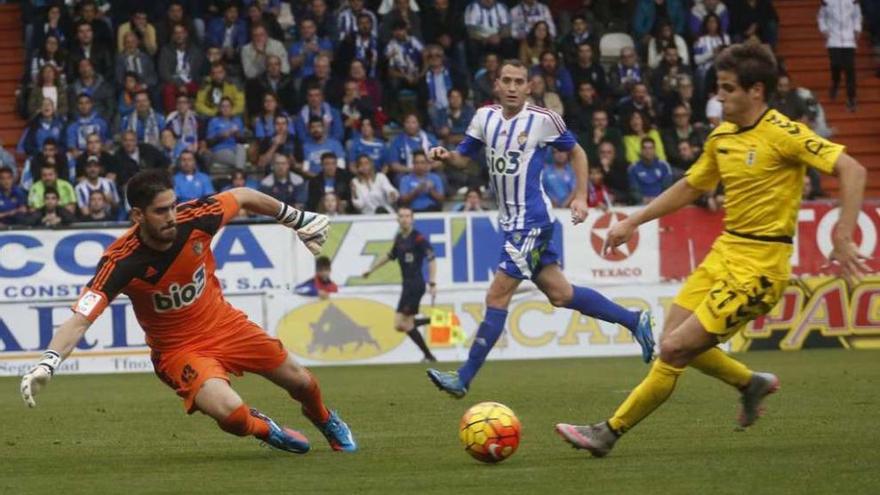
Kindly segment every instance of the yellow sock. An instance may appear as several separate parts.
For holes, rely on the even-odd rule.
[[[608,423],[613,430],[619,433],[624,433],[650,414],[666,400],[673,391],[677,379],[685,369],[674,367],[656,358],[648,375],[630,394],[626,400],[622,403]]]
[[[715,347],[697,356],[689,365],[708,375],[716,378],[728,384],[737,388],[741,388],[747,385],[751,378],[752,373],[745,365],[729,356],[717,347]]]

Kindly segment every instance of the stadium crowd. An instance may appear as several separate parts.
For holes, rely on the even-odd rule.
[[[462,140],[475,108],[493,102],[493,81],[504,58],[518,58],[530,68],[531,103],[557,111],[587,151],[590,162],[590,205],[640,204],[658,195],[694,163],[709,132],[721,121],[721,104],[715,99],[713,59],[721,48],[736,41],[755,40],[775,46],[778,17],[770,0],[551,0],[549,5],[534,0],[316,0],[285,2],[278,0],[32,1],[25,3],[27,63],[17,107],[29,119],[16,148],[22,168],[8,151],[0,155],[0,224],[51,226],[76,222],[127,219],[124,185],[141,168],[169,168],[181,202],[233,186],[251,186],[290,204],[328,213],[389,213],[402,204],[419,211],[480,210],[492,195],[484,168],[475,162],[462,170],[431,161],[425,151],[438,144],[452,147]],[[772,105],[828,135],[821,108],[811,93],[783,78]],[[542,181],[554,206],[566,207],[573,197],[574,177],[567,152],[548,152]],[[704,205],[717,209],[724,192],[704,198]],[[805,195],[819,195],[818,179],[805,184]]]

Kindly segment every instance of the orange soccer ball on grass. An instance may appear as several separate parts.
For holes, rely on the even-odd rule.
[[[487,463],[496,463],[502,461],[514,454],[518,447],[521,435],[521,423],[512,410],[503,404],[492,402],[483,402],[473,406],[465,412],[460,422],[459,438],[467,453],[479,461]]]

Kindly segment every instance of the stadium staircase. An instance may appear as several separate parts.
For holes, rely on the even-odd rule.
[[[24,72],[25,54],[20,4],[0,4],[0,139],[7,151],[13,152],[16,144],[26,123],[15,113],[15,92]]]
[[[850,153],[869,169],[866,197],[880,197],[880,114],[880,78],[875,77],[870,45],[867,34],[863,31],[856,57],[857,101],[859,106],[854,114],[845,109],[845,86],[842,80],[836,102],[829,99],[830,77],[829,63],[824,39],[818,30],[817,19],[819,4],[818,0],[786,0],[774,2],[780,18],[780,37],[777,53],[783,58],[794,85],[807,88],[814,92],[825,110],[828,124],[834,131],[833,139],[847,146]],[[823,177],[823,188],[827,193],[835,194],[837,190],[837,180]]]

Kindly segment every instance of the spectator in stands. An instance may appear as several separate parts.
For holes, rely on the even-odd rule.
[[[776,91],[768,102],[769,106],[779,111],[793,121],[798,121],[805,118],[807,111],[807,107],[806,103],[791,86],[789,75],[781,74],[778,79]]]
[[[81,59],[78,64],[78,77],[73,84],[68,85],[68,101],[72,103],[79,100],[79,96],[85,94],[89,96],[92,105],[97,113],[104,121],[109,123],[112,119],[115,112],[116,94],[116,89],[111,80],[107,80],[100,74],[96,73],[92,62],[88,59]],[[72,104],[70,110],[72,119],[76,118]]]
[[[308,178],[313,177],[319,173],[321,169],[321,156],[327,152],[332,152],[338,157],[345,157],[345,151],[343,146],[340,141],[326,135],[325,125],[325,121],[319,117],[311,116],[308,125],[308,133],[302,145],[304,162],[301,174]],[[345,163],[342,159],[340,166],[345,167]]]
[[[540,58],[540,65],[533,67],[530,72],[532,75],[539,74],[544,78],[547,91],[557,93],[562,100],[568,100],[574,97],[575,88],[570,74],[567,69],[559,64],[558,57],[555,51],[545,51]]]
[[[557,32],[554,20],[550,10],[547,5],[536,0],[522,0],[510,10],[511,26],[511,34],[514,39],[519,41],[525,39],[527,35],[537,23],[544,22],[547,26],[551,39],[556,39]]]
[[[643,152],[645,147],[643,141],[650,138],[654,144],[652,147],[651,152],[662,160],[666,160],[666,154],[660,134],[654,126],[647,115],[640,111],[634,111],[627,117],[627,131],[623,139],[625,153],[625,157],[628,163],[632,164],[639,160],[640,156],[640,152]]]
[[[48,35],[38,51],[32,58],[30,67],[31,81],[35,84],[43,66],[50,65],[55,68],[60,80],[66,82],[66,70],[68,62],[68,58],[66,50],[64,50],[58,37],[54,35]]]
[[[585,149],[591,160],[598,157],[600,145],[604,142],[610,142],[617,151],[618,156],[622,155],[623,146],[621,130],[614,126],[610,126],[610,119],[607,111],[601,108],[594,111],[591,121],[591,129],[589,132],[589,138],[585,143]]]
[[[173,131],[166,127],[160,134],[160,145],[157,147],[162,154],[172,163],[177,163],[179,157],[184,151],[188,151],[184,143],[178,140]]]
[[[570,154],[565,151],[558,150],[554,148],[552,155],[552,162],[544,165],[542,176],[543,187],[554,208],[567,208],[573,199],[576,183],[576,178],[570,160]]]
[[[35,226],[41,226],[50,228],[70,224],[75,220],[73,212],[64,207],[60,203],[59,192],[52,187],[46,187],[45,189],[41,189],[40,206],[33,209],[33,211],[22,223]]]
[[[356,160],[356,175],[351,182],[351,197],[353,209],[357,212],[365,214],[390,213],[395,211],[394,206],[399,198],[399,192],[392,186],[385,173],[377,172],[378,168],[367,155],[359,155]]]
[[[301,145],[296,139],[294,129],[288,116],[281,114],[276,114],[273,118],[273,122],[271,126],[271,132],[267,132],[264,128],[262,136],[258,138],[258,146],[254,148],[258,149],[257,167],[261,170],[269,165],[271,161],[276,154],[283,154],[293,160],[295,156],[301,154]]]
[[[33,116],[40,112],[43,100],[47,98],[51,100],[55,106],[57,112],[61,115],[67,115],[69,110],[68,103],[68,97],[66,84],[60,79],[58,70],[53,64],[46,64],[40,69],[37,81],[29,90],[27,109],[27,116]]]
[[[137,135],[138,141],[158,147],[160,146],[160,136],[161,132],[165,127],[165,120],[163,115],[152,108],[149,96],[146,92],[140,92],[135,97],[135,111],[131,113],[121,120],[119,131],[129,130],[134,131]]]
[[[162,90],[163,105],[166,112],[175,107],[175,100],[178,95],[182,94],[191,96],[196,94],[198,87],[198,81],[203,77],[205,66],[205,57],[202,52],[195,44],[190,42],[190,32],[184,24],[175,24],[172,29],[171,42],[161,47],[159,57],[158,69]]]
[[[670,166],[665,160],[658,158],[655,145],[655,140],[649,137],[644,137],[641,141],[641,151],[638,160],[629,168],[630,190],[630,195],[637,203],[646,204],[659,195],[672,183],[672,172]]]
[[[369,158],[371,162],[379,172],[387,172],[388,169],[386,159],[388,154],[386,143],[381,137],[377,136],[375,124],[370,118],[362,118],[359,122],[356,132],[353,133],[352,137],[348,142],[348,163],[353,164],[357,163],[359,168],[359,157],[363,156]]]
[[[286,204],[294,206],[299,209],[304,209],[308,193],[305,183],[302,177],[292,172],[289,158],[282,154],[276,154],[272,160],[272,173],[268,175],[261,181],[259,190]]]
[[[115,75],[117,83],[122,83],[125,77],[128,73],[132,73],[136,74],[139,81],[152,91],[156,90],[158,86],[158,75],[153,60],[153,55],[145,52],[138,46],[138,37],[134,32],[130,31],[122,37],[122,47],[118,55],[116,56]]]
[[[421,80],[419,91],[420,97],[420,107],[426,112],[429,121],[433,122],[437,118],[439,113],[447,111],[449,107],[448,92],[454,88],[459,88],[463,86],[459,81],[463,81],[465,76],[454,73],[446,63],[443,49],[438,45],[428,45],[424,51],[425,61],[424,75]]]
[[[590,57],[592,60],[593,51],[599,44],[599,37],[597,32],[584,14],[578,14],[573,18],[571,31],[562,38],[559,43],[560,49],[563,54],[563,62],[573,71],[572,67],[577,63],[580,58],[580,47],[586,45],[590,47]],[[586,65],[592,64],[592,61]]]
[[[308,87],[305,93],[306,104],[300,110],[296,124],[297,126],[297,134],[301,136],[306,136],[307,126],[313,119],[320,119],[324,124],[324,130],[330,138],[341,142],[344,138],[344,123],[339,110],[333,107],[325,101],[323,91],[317,87]]]
[[[102,176],[103,168],[99,160],[98,156],[90,156],[85,167],[85,175],[76,185],[75,190],[79,212],[79,215],[84,217],[89,215],[91,204],[91,194],[97,192],[104,196],[104,203],[107,208],[107,213],[118,206],[119,202],[119,196],[114,182]]]
[[[56,141],[50,138],[45,140],[39,153],[30,156],[25,162],[22,173],[20,184],[24,189],[29,189],[35,181],[39,181],[40,170],[45,167],[55,168],[57,177],[70,181],[74,181],[76,171],[75,164],[68,160],[67,154],[61,149]]]
[[[604,28],[604,32],[623,32],[627,33],[632,31],[633,20],[635,15],[636,6],[639,0],[597,0],[596,11],[596,16]],[[592,12],[588,10],[585,12]]]
[[[620,56],[618,63],[613,66],[609,72],[608,79],[610,96],[617,98],[623,97],[631,92],[632,88],[635,84],[643,82],[647,80],[647,74],[643,70],[639,63],[635,50],[631,47],[623,47]]]
[[[637,41],[647,44],[650,33],[656,32],[660,24],[665,21],[670,22],[675,34],[682,35],[686,34],[686,14],[683,0],[638,0],[636,11],[633,18],[633,30]]]
[[[495,102],[494,85],[499,74],[500,62],[498,55],[490,52],[485,55],[482,68],[474,75],[474,105],[478,107]]]
[[[687,141],[699,152],[702,148],[706,135],[702,128],[697,128],[691,124],[691,113],[688,107],[684,105],[678,105],[673,109],[672,116],[672,125],[663,129],[661,133],[664,148],[671,164],[677,167],[682,163],[682,159],[678,154],[678,144],[682,141]]]
[[[655,96],[662,101],[670,98],[677,92],[679,79],[680,75],[686,75],[690,76],[690,70],[682,61],[677,48],[673,46],[669,46],[664,49],[663,60],[652,73],[652,91]]]
[[[244,171],[234,169],[230,176],[230,182],[222,188],[223,192],[233,188],[244,187],[255,189],[259,189],[259,184],[248,176]],[[241,214],[238,216],[249,216],[246,212],[245,214]]]
[[[465,40],[467,35],[462,11],[457,1],[455,6],[450,5],[450,0],[434,0],[433,5],[426,5],[424,17],[427,21],[423,23],[423,42],[441,45],[446,58],[450,61],[450,65],[458,71],[465,73],[469,72],[465,54]]]
[[[332,42],[338,39],[338,35],[335,16],[328,8],[326,0],[309,0],[306,12],[303,15],[313,20],[316,26],[317,35]]]
[[[673,170],[674,176],[679,177],[691,167],[697,160],[700,154],[700,148],[692,144],[690,141],[682,140],[677,143],[676,150],[674,157],[674,160],[669,163],[678,170]]]
[[[703,34],[706,18],[710,15],[715,16],[719,24],[718,34],[726,34],[730,32],[730,13],[725,4],[720,0],[702,0],[700,1],[695,1],[688,18],[689,30],[692,38],[697,38]]]
[[[401,175],[414,171],[414,156],[419,152],[426,157],[429,150],[437,145],[436,137],[422,129],[418,116],[414,112],[405,116],[403,120],[403,132],[399,133],[391,142],[388,149],[389,155],[387,162],[399,181]]]
[[[392,28],[392,37],[385,47],[385,57],[387,61],[388,73],[386,80],[388,84],[387,93],[390,99],[389,107],[400,108],[398,100],[403,90],[414,92],[418,90],[423,58],[423,46],[420,40],[410,35],[408,24],[404,21],[398,21]]]
[[[8,167],[13,170],[13,175],[17,177],[17,162],[15,158],[5,147],[1,137],[0,139],[0,167]]]
[[[309,211],[316,211],[324,195],[328,193],[334,193],[338,200],[340,213],[346,211],[351,200],[351,192],[350,185],[352,178],[351,174],[344,167],[340,168],[338,164],[338,157],[332,152],[327,152],[321,155],[321,173],[308,180],[308,199],[306,207]]]
[[[86,166],[91,159],[95,159],[101,165],[102,173],[104,173],[115,168],[113,165],[114,157],[104,149],[104,142],[98,134],[92,134],[87,136],[86,141],[86,150],[76,159],[74,167],[75,172],[74,177],[79,178],[86,176]]]
[[[292,44],[288,53],[291,70],[294,76],[299,79],[307,77],[314,73],[314,60],[317,55],[322,52],[328,53],[332,52],[333,48],[331,41],[318,35],[317,28],[314,20],[310,18],[304,18],[300,20],[299,40]]]
[[[120,121],[132,113],[135,109],[135,99],[137,94],[141,92],[147,91],[147,86],[141,83],[137,74],[133,72],[129,72],[124,75],[122,79],[122,87],[119,92],[119,97],[117,103],[116,119]]]
[[[607,90],[607,83],[606,72],[602,65],[595,60],[593,46],[587,43],[583,43],[576,46],[576,58],[569,67],[573,83],[577,89],[583,82],[589,82],[600,97],[605,95]]]
[[[355,81],[349,80],[344,83],[344,90],[340,112],[344,123],[344,135],[346,138],[346,143],[357,130],[361,120],[364,118],[373,118],[376,110],[373,106],[369,97],[363,97],[359,89],[359,84]],[[350,160],[349,165],[354,164]]]
[[[539,21],[532,26],[529,32],[524,38],[519,41],[519,60],[527,67],[537,66],[540,62],[541,53],[555,49],[555,42],[550,33],[547,22]]]
[[[445,190],[442,178],[437,174],[430,171],[430,164],[425,152],[419,149],[412,152],[412,171],[400,178],[400,204],[409,207],[415,212],[434,211],[441,211],[443,202],[445,198]]]
[[[106,196],[101,190],[93,190],[89,195],[86,211],[80,215],[78,221],[87,223],[98,222],[108,222],[113,220],[109,206],[106,201]]]
[[[76,41],[72,46],[70,52],[70,72],[67,77],[72,80],[76,74],[75,70],[80,66],[80,62],[84,60],[88,60],[92,63],[94,70],[98,72],[102,78],[112,82],[114,75],[114,68],[113,57],[109,47],[114,46],[109,43],[104,44],[96,40],[93,31],[93,25],[82,21],[77,24],[77,32]],[[102,21],[96,22],[104,25]]]
[[[279,22],[276,14],[271,9],[264,10],[264,4],[255,2],[247,5],[246,12],[246,22],[249,32],[252,32],[253,27],[257,25],[262,25],[265,29],[268,37],[279,42],[283,42],[285,36],[284,31]],[[286,48],[284,51],[284,57],[286,60]],[[279,7],[281,2],[275,2]],[[267,3],[266,8],[272,8]]]
[[[770,0],[741,0],[731,4],[731,34],[734,42],[740,42],[748,40],[753,40],[763,42],[775,47],[778,37],[778,16]]]
[[[591,130],[593,113],[600,108],[599,98],[592,84],[588,81],[583,81],[579,83],[576,99],[567,105],[566,122],[569,128],[575,133],[578,138],[579,142],[585,142],[589,140],[589,131]]]
[[[327,192],[322,195],[315,211],[322,214],[332,217],[346,213],[344,206],[344,202],[340,200],[336,193],[332,192]]]
[[[175,110],[168,115],[165,122],[165,126],[173,132],[177,140],[185,146],[189,150],[195,152],[199,150],[199,124],[197,115],[192,108],[190,97],[184,93],[176,97],[176,105]]]
[[[98,113],[93,107],[92,102],[92,98],[86,93],[81,93],[77,99],[77,112],[75,118],[68,126],[66,132],[66,146],[67,150],[74,158],[78,158],[81,153],[85,150],[88,136],[92,134],[97,134],[105,141],[110,141],[110,133],[108,124]]]
[[[69,17],[63,9],[61,4],[52,4],[47,7],[45,15],[34,23],[32,34],[32,46],[45,47],[46,43],[50,37],[54,38],[60,45],[66,46],[70,44],[72,40],[70,35],[73,33],[73,27]]]
[[[394,0],[391,6],[391,10],[383,16],[379,31],[379,37],[380,41],[387,44],[394,35],[395,26],[403,24],[407,27],[408,34],[420,41],[423,41],[422,28],[422,23],[417,10],[412,8],[409,0]]]
[[[157,40],[161,55],[161,48],[173,42],[175,27],[179,25],[183,26],[187,33],[191,34],[193,42],[197,44],[204,35],[205,28],[202,19],[195,19],[187,14],[181,1],[179,0],[172,0],[168,6],[165,17],[156,24]]]
[[[858,2],[851,0],[826,0],[821,3],[818,16],[819,31],[825,36],[830,62],[832,82],[829,92],[831,100],[836,99],[842,71],[846,75],[847,109],[855,112],[856,106],[855,53],[862,28],[862,15]]]
[[[251,42],[245,45],[241,51],[241,63],[245,78],[250,79],[258,78],[266,72],[268,64],[269,57],[274,56],[281,62],[280,73],[286,75],[290,73],[290,69],[289,62],[287,58],[287,51],[281,41],[269,37],[266,27],[261,24],[256,24],[251,27]]]
[[[39,169],[38,174],[40,180],[36,181],[30,188],[28,196],[28,206],[32,211],[44,207],[44,193],[49,189],[56,191],[59,205],[67,210],[71,213],[75,213],[76,209],[76,194],[73,186],[68,181],[58,177],[57,171],[55,167],[45,166]]]
[[[332,77],[331,68],[331,58],[326,54],[319,54],[314,61],[314,73],[301,81],[301,85],[302,91],[300,96],[302,101],[307,101],[307,91],[312,88],[319,88],[321,91],[325,100],[331,105],[338,108],[342,94],[342,88],[340,80]]]
[[[155,27],[149,22],[146,10],[140,6],[136,6],[133,10],[129,21],[120,25],[117,32],[117,50],[120,52],[131,50],[126,44],[125,38],[131,33],[135,36],[136,44],[136,48],[145,52],[151,57],[155,56],[158,51],[158,45]]]
[[[0,226],[13,225],[27,212],[27,199],[25,191],[21,187],[14,185],[14,174],[12,169],[3,165],[0,169]]]
[[[343,41],[351,35],[356,35],[360,29],[360,19],[362,15],[370,20],[370,32],[373,37],[378,37],[378,20],[376,14],[372,11],[364,6],[364,0],[348,0],[348,5],[342,8],[337,16],[337,32],[339,41]]]
[[[653,70],[658,68],[663,61],[668,47],[676,47],[678,56],[681,57],[683,65],[689,65],[689,53],[687,44],[682,36],[674,32],[670,23],[666,21],[661,21],[658,25],[655,35],[651,37],[648,45],[647,56],[648,68]]]
[[[137,135],[132,131],[123,131],[121,141],[121,145],[115,155],[112,169],[108,167],[107,177],[115,181],[120,195],[124,194],[124,188],[133,175],[142,170],[152,168],[168,168],[171,164],[161,152],[151,145],[145,144],[138,144]]]
[[[508,8],[496,0],[473,0],[465,10],[464,19],[468,34],[467,50],[470,64],[474,65],[488,52],[496,53],[506,58],[512,57],[516,49],[515,45],[511,36],[511,20]]]
[[[603,170],[604,176],[604,184],[609,188],[615,201],[626,204],[630,202],[628,191],[629,189],[628,164],[617,153],[617,148],[609,141],[603,141],[598,148],[598,157],[595,163]]]
[[[107,48],[109,52],[114,45],[114,38],[108,22],[101,18],[102,14],[99,10],[96,2],[92,0],[85,0],[79,3],[79,17],[77,20],[77,28],[84,24],[89,25],[93,32],[93,36],[95,44]]]
[[[377,80],[373,78],[369,75],[363,62],[359,60],[352,60],[349,68],[348,79],[356,83],[361,98],[369,100],[369,105],[377,110],[376,123],[380,124],[384,123],[385,119],[381,109],[383,103],[382,98],[382,90]]]
[[[243,144],[248,139],[248,133],[241,118],[234,113],[232,99],[225,96],[220,99],[219,114],[211,118],[208,124],[206,134],[206,140],[211,153],[209,170],[213,174],[228,174],[232,168],[245,169],[246,165],[246,150]]]
[[[248,32],[246,23],[241,19],[238,4],[231,2],[225,5],[222,17],[216,17],[208,23],[206,31],[206,43],[210,46],[218,47],[222,50],[223,61],[228,64],[237,63],[240,50],[248,41]]]
[[[453,88],[449,90],[447,98],[449,103],[448,108],[438,112],[432,122],[432,126],[435,130],[439,139],[449,148],[455,147],[464,139],[467,128],[476,112],[474,108],[469,104],[465,102],[464,95],[460,89]]]
[[[552,110],[561,116],[565,116],[564,106],[560,97],[556,92],[551,91],[547,91],[546,78],[540,74],[536,73],[529,78],[530,89],[530,93],[527,99],[528,103]]]
[[[605,173],[602,167],[595,166],[589,168],[588,185],[588,206],[592,208],[599,208],[603,210],[610,208],[614,200],[614,198],[609,189],[604,183]]]
[[[380,61],[380,47],[375,28],[376,24],[375,15],[361,13],[357,18],[357,31],[346,35],[335,52],[336,70],[337,74],[343,74],[348,71],[352,61],[357,60],[361,61],[367,70],[369,77],[376,77]],[[362,3],[364,0],[354,0]]]
[[[197,93],[195,107],[196,113],[203,118],[211,118],[217,116],[220,112],[220,107],[222,99],[228,99],[231,104],[231,115],[238,117],[244,113],[244,93],[234,84],[227,79],[226,67],[221,63],[216,63],[211,66],[209,78],[205,81]]]
[[[656,105],[654,100],[650,93],[646,83],[639,82],[633,85],[630,91],[629,95],[619,100],[617,108],[617,118],[619,122],[625,122],[633,112],[641,112],[651,119],[657,119]]]
[[[208,175],[197,170],[197,163],[195,154],[185,150],[180,156],[178,163],[178,171],[173,177],[175,193],[179,202],[183,202],[195,199],[215,193],[211,179]]]
[[[276,118],[280,116],[289,119],[288,115],[279,105],[277,94],[269,92],[262,96],[262,106],[259,112],[251,115],[253,116],[252,127],[254,131],[254,138],[257,140],[274,137],[276,130]],[[295,132],[293,126],[287,126],[288,132],[292,134]]]
[[[691,121],[697,127],[705,127],[705,101],[696,94],[692,78],[685,74],[680,74],[678,78],[677,91],[666,95],[666,99],[660,103],[660,114],[657,120],[663,125],[668,126],[672,125],[673,120],[673,111],[676,106],[683,105],[689,109],[691,116]]]
[[[475,212],[486,211],[486,209],[483,205],[483,200],[481,191],[479,187],[473,186],[468,188],[462,203],[454,207],[454,211],[461,212]]]
[[[247,88],[245,92],[247,103],[247,110],[249,115],[253,115],[259,112],[264,100],[264,96],[268,93],[275,94],[283,111],[291,115],[300,107],[295,82],[292,76],[282,71],[287,59],[285,55],[281,57],[269,54],[266,58],[266,71],[257,78],[247,82]]]
[[[693,48],[694,54],[694,63],[696,67],[695,76],[695,80],[699,94],[704,94],[707,92],[706,83],[707,74],[713,69],[716,55],[725,47],[731,44],[730,36],[721,28],[721,21],[719,17],[713,13],[705,14],[701,28],[699,32],[699,36]]]

